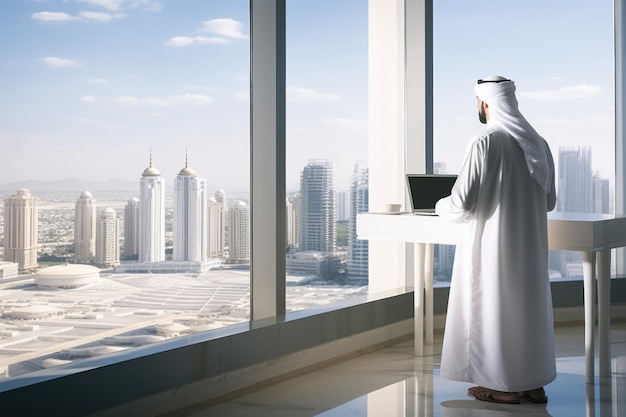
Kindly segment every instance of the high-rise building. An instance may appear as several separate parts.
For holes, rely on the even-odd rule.
[[[139,199],[136,197],[132,197],[127,203],[124,209],[124,259],[137,259],[139,252],[139,224],[138,226],[139,218]]]
[[[593,213],[600,213],[607,214],[613,212],[610,202],[610,186],[609,179],[600,177],[596,174],[594,174],[593,179]]]
[[[557,201],[556,211],[561,212],[567,212],[590,213],[594,211],[593,179],[591,161],[592,152],[591,147],[559,147],[558,160]],[[563,276],[582,276],[583,267],[582,256],[579,252],[550,250],[549,266],[553,271],[557,271]]]
[[[287,199],[286,213],[287,219],[287,245],[290,249],[290,251],[298,248],[299,242],[299,232],[300,224],[299,226],[300,214],[300,200],[299,193],[296,193]]]
[[[197,176],[194,170],[190,168],[186,159],[184,168],[180,171],[175,180],[173,238],[173,261],[191,261],[204,262],[207,258],[207,211],[206,180]]]
[[[119,236],[119,221],[117,218],[116,211],[112,208],[108,208],[98,216],[96,231],[96,263],[99,267],[106,268],[110,268],[120,264]]]
[[[19,189],[16,194],[9,197],[4,200],[4,251],[3,260],[7,262],[12,262],[17,263],[20,270],[29,270],[37,267],[38,231],[38,199],[30,194],[28,189]]]
[[[354,279],[367,280],[369,275],[368,262],[369,264],[369,249],[368,240],[363,240],[357,239],[356,226],[357,214],[367,212],[369,208],[369,199],[368,170],[359,162],[355,166],[351,180],[350,191],[350,198],[348,232],[348,250],[347,269],[348,279]]]
[[[559,148],[558,162],[557,211],[562,212],[580,212],[588,213],[593,212],[594,204],[592,190],[591,147],[579,147],[577,148],[567,147],[565,148]]]
[[[95,259],[96,233],[96,201],[93,196],[89,191],[85,191],[80,196],[75,203],[74,232],[74,255],[76,263],[86,263],[91,262]]]
[[[333,182],[333,172],[331,162],[326,160],[312,160],[304,167],[300,177],[300,221],[299,250],[304,251],[334,252],[336,243],[336,229],[335,196]]]
[[[153,262],[165,260],[165,198],[164,179],[156,168],[152,165],[152,157],[150,157],[150,166],[143,171],[140,181],[140,194],[138,206],[139,211],[138,234],[139,261],[144,262]]]
[[[226,215],[227,211],[226,194],[222,189],[216,191],[215,196],[208,199],[207,208],[208,208],[207,235],[208,257],[211,258],[220,258],[224,259],[226,256]]]
[[[436,244],[434,247],[434,272],[433,272],[435,281],[440,282],[450,282],[451,278],[456,246],[455,245],[441,244]]]
[[[350,218],[350,212],[351,206],[350,204],[351,190],[349,191],[342,190],[336,192],[336,203],[337,221],[348,221]]]
[[[450,282],[455,251],[455,245],[450,245],[436,244],[434,247],[434,278],[439,281]],[[447,167],[445,162],[433,162],[433,174],[448,174]]]
[[[248,205],[242,201],[237,201],[228,211],[229,234],[228,237],[228,263],[248,263],[250,260],[250,213]]]

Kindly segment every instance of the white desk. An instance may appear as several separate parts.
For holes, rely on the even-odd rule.
[[[548,222],[548,241],[550,249],[578,251],[583,252],[585,331],[585,349],[586,383],[594,383],[594,360],[595,288],[594,283],[597,270],[598,292],[598,336],[599,376],[610,376],[610,249],[618,247],[626,246],[626,217],[622,216],[568,213],[549,213]],[[426,343],[433,343],[433,244],[456,244],[460,225],[434,216],[418,216],[409,214],[389,215],[385,214],[363,213],[357,215],[357,235],[359,239],[382,240],[414,243],[416,269],[414,286],[415,296],[415,353],[420,356],[423,354],[424,326]],[[425,292],[425,301],[418,294]]]

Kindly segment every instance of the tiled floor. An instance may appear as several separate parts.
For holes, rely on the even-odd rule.
[[[436,339],[434,345],[427,347],[427,356],[414,357],[412,342],[405,342],[292,379],[208,408],[189,410],[177,415],[193,417],[217,416],[222,417],[302,417],[306,416],[345,417],[367,416],[372,417],[429,416],[456,417],[480,416],[489,417],[546,417],[619,417],[626,416],[626,324],[613,324],[611,337],[612,378],[597,379],[594,385],[585,385],[583,327],[557,327],[557,379],[545,388],[550,400],[547,406],[523,402],[518,405],[503,405],[478,401],[466,396],[466,390],[470,384],[447,381],[438,377],[441,346],[441,335]]]

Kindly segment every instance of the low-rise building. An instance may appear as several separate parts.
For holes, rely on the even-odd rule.
[[[329,255],[323,252],[313,251],[303,251],[289,254],[286,257],[286,273],[292,275],[311,275],[322,276],[328,268],[330,257]]]
[[[5,279],[16,278],[18,275],[18,263],[10,262],[4,262],[0,261],[0,280]]]

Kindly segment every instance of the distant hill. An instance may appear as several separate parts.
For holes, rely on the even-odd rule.
[[[120,197],[129,198],[132,196],[138,197],[140,184],[139,178],[135,181],[128,181],[116,179],[100,182],[75,179],[63,179],[61,180],[48,181],[38,180],[30,180],[8,183],[0,183],[0,200],[11,195],[14,195],[18,190],[23,188],[28,189],[30,193],[38,197],[61,197],[65,199],[69,198],[72,201],[85,191],[91,192],[95,198],[101,200],[113,197],[119,198]],[[239,200],[248,201],[249,195],[248,191],[236,190],[226,194],[229,201]],[[173,195],[173,181],[166,185],[165,191],[166,197]],[[208,196],[212,196],[221,187],[208,185]]]
[[[115,179],[102,182],[86,181],[78,179],[63,179],[61,180],[48,181],[38,180],[28,180],[17,182],[0,184],[0,193],[5,194],[14,194],[18,189],[25,188],[34,194],[40,193],[73,192],[79,193],[85,191],[89,191],[93,193],[102,192],[128,192],[135,193],[139,191],[139,180],[135,181],[126,181]]]

